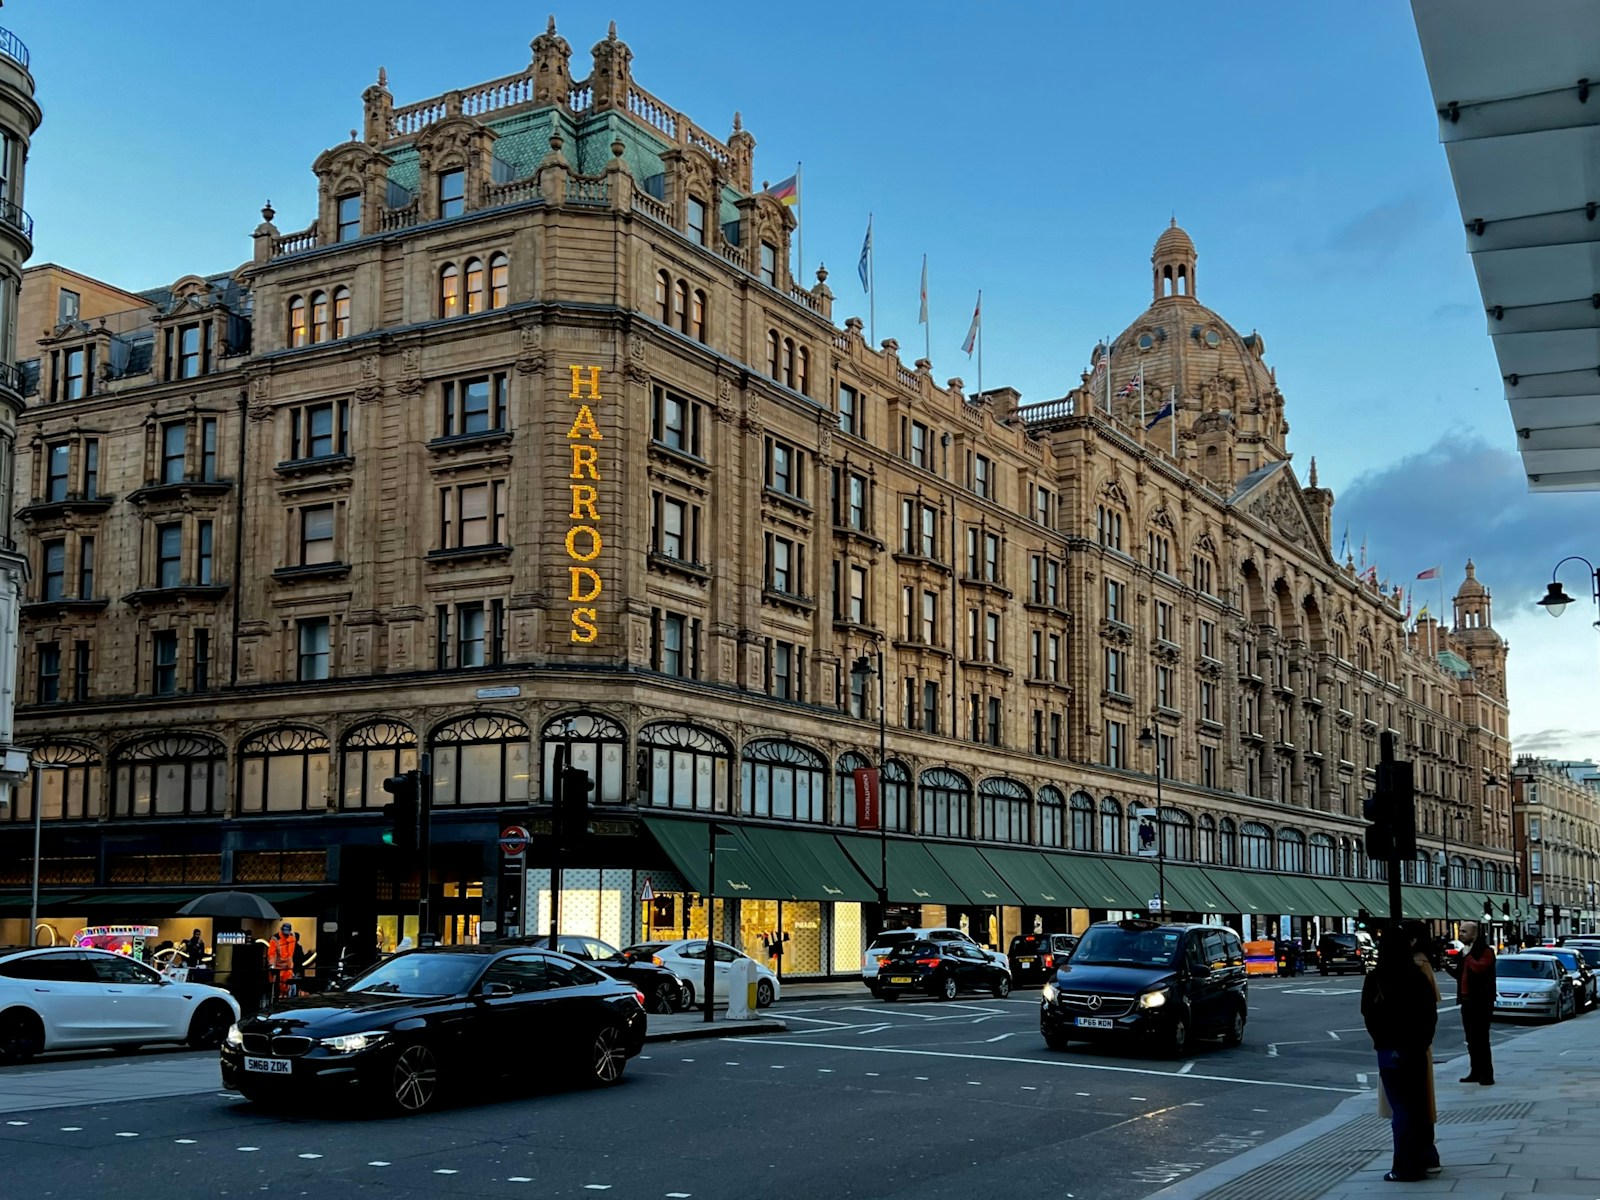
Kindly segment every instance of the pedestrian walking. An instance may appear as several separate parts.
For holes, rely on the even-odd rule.
[[[201,930],[196,928],[187,940],[180,944],[188,967],[194,969],[202,967],[206,952],[206,944]]]
[[[1437,1011],[1434,994],[1413,961],[1411,943],[1402,930],[1390,927],[1380,940],[1377,970],[1363,981],[1361,1013],[1377,1054],[1381,1085],[1390,1109],[1393,1144],[1392,1167],[1383,1179],[1393,1182],[1423,1181],[1435,1166],[1433,1118],[1429,1103],[1429,1050],[1435,1032]]]
[[[285,922],[268,944],[268,968],[274,994],[278,998],[286,998],[289,994],[294,971],[294,952],[297,944],[291,924]]]
[[[1466,922],[1462,928],[1463,939],[1469,946],[1446,968],[1455,976],[1457,983],[1456,1003],[1460,1008],[1463,1030],[1469,1054],[1470,1072],[1459,1081],[1487,1086],[1494,1084],[1493,1062],[1489,1036],[1497,984],[1495,951],[1488,943],[1481,925]]]

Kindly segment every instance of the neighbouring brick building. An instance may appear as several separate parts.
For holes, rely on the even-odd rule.
[[[641,88],[615,29],[595,46],[585,82],[552,23],[517,74],[397,108],[383,76],[363,94],[363,133],[318,155],[311,224],[285,235],[268,207],[245,264],[143,293],[128,309],[47,329],[19,448],[19,513],[37,581],[25,613],[22,730],[35,748],[49,910],[63,921],[168,913],[185,896],[225,883],[263,891],[327,936],[399,935],[418,879],[381,839],[382,780],[431,751],[435,775],[434,892],[447,939],[540,920],[548,887],[545,797],[559,746],[596,779],[596,821],[568,854],[568,922],[617,940],[705,929],[707,815],[722,816],[733,853],[718,856],[722,929],[754,950],[787,937],[786,973],[855,971],[887,854],[889,899],[907,917],[964,922],[988,939],[1147,905],[1159,871],[1131,850],[1160,756],[1166,906],[1261,927],[1347,920],[1378,901],[1359,816],[1384,727],[1418,763],[1422,840],[1441,849],[1442,813],[1461,812],[1460,884],[1503,898],[1513,888],[1509,794],[1483,782],[1507,769],[1504,649],[1469,563],[1450,631],[1430,620],[1411,633],[1397,598],[1332,551],[1332,493],[1290,466],[1284,405],[1258,335],[1242,336],[1194,298],[1195,246],[1174,226],[1156,243],[1152,303],[1064,398],[1030,406],[1005,387],[974,394],[836,318],[826,275],[791,277],[792,211],[754,183],[754,137],[738,120],[721,139]],[[858,832],[852,773],[877,761],[878,680],[850,667],[886,669],[885,845]],[[1444,916],[1432,857],[1406,866],[1418,915]],[[31,796],[0,826],[0,863],[22,863]],[[1127,379],[1142,371],[1144,396],[1176,399],[1176,415],[1146,432]],[[516,822],[533,829],[526,872],[501,862],[497,834]]]
[[[1600,788],[1583,776],[1592,773],[1594,764],[1572,764],[1519,754],[1511,769],[1517,854],[1522,886],[1517,890],[1527,901],[1524,917],[1541,937],[1595,932],[1598,914],[1596,890],[1600,883]]]

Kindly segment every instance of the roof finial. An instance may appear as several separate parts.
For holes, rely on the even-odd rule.
[[[1172,228],[1176,228],[1175,212],[1174,210],[1171,216],[1169,227]]]
[[[552,35],[556,33],[556,17],[551,13],[548,18],[547,27],[547,33]]]
[[[608,33],[608,39],[613,41],[617,39],[617,27],[614,19],[609,22]]]
[[[275,216],[275,212],[269,198],[261,211],[264,221],[271,222]]]
[[[1309,482],[1310,486],[1314,488],[1318,486],[1318,475],[1315,455],[1311,457],[1310,464],[1310,469]]]
[[[380,66],[378,70],[377,83],[380,88],[387,88],[387,75],[385,67]]]
[[[742,129],[742,119],[740,111],[736,110],[733,121],[733,129],[735,133]]]

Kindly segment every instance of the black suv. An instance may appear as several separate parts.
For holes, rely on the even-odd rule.
[[[1072,1038],[1137,1038],[1151,1041],[1173,1056],[1183,1055],[1192,1036],[1220,1036],[1229,1047],[1241,1044],[1248,1013],[1248,983],[1244,948],[1236,932],[1218,925],[1160,924],[1149,919],[1094,923],[1083,934],[1068,963],[1057,968],[1042,992],[1040,1031],[1051,1050],[1065,1049]]]
[[[1325,933],[1320,937],[1317,948],[1319,973],[1325,977],[1333,971],[1356,971],[1363,975],[1368,974],[1377,961],[1377,947],[1372,937],[1363,931],[1348,933]]]
[[[1024,934],[1014,937],[1010,943],[1008,958],[1013,981],[1019,985],[1050,979],[1057,964],[1064,963],[1079,940],[1076,935],[1057,933],[1053,934]]]

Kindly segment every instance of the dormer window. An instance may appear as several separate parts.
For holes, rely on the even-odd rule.
[[[776,286],[776,247],[769,243],[763,241],[760,245],[760,281],[769,286]]]
[[[80,307],[80,297],[78,293],[63,288],[58,291],[58,325],[76,321],[79,315]]]
[[[336,198],[336,241],[341,243],[357,240],[361,235],[361,198],[359,194],[352,194]]]
[[[465,194],[465,171],[461,168],[441,173],[438,177],[439,218],[450,218],[462,216],[465,210],[464,200]]]
[[[88,372],[92,359],[92,350],[86,346],[66,351],[64,359],[63,392],[63,400],[73,400],[81,398],[88,394],[89,384]]]
[[[213,325],[209,320],[166,329],[164,335],[166,374],[167,379],[183,379],[199,377],[209,370],[213,341]]]
[[[687,203],[687,218],[688,234],[691,240],[700,245],[706,245],[706,230],[707,206],[703,200],[690,196]]]

